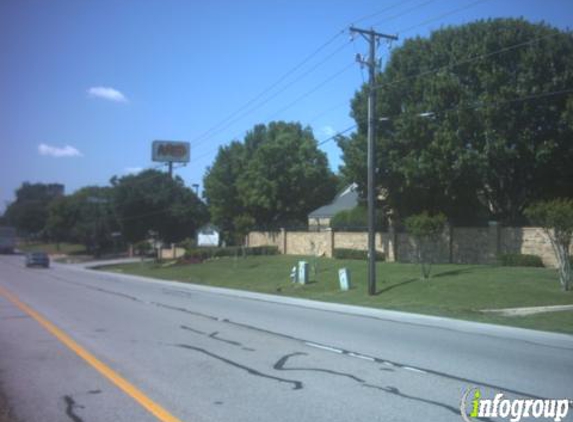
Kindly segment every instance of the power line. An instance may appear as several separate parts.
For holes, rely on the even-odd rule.
[[[315,70],[349,45],[350,42],[346,43],[301,75],[281,88],[281,89],[257,104],[247,109],[241,113],[236,113],[234,118],[226,121],[225,124],[212,131],[209,136],[210,137],[228,128],[248,115],[257,110],[285,91],[299,81]],[[196,142],[195,146],[200,145],[209,138]]]
[[[378,89],[419,77],[431,74],[450,67],[470,63],[481,58],[486,58],[516,48],[533,43],[546,37],[540,37],[540,38],[529,41],[504,48],[495,52],[489,53],[461,61],[453,63],[437,68],[422,72],[419,74],[403,78],[398,81],[394,81],[375,87]],[[430,22],[464,10],[474,6],[478,4],[490,0],[477,0],[472,3],[445,13],[398,32],[406,32]],[[274,113],[271,118],[289,109],[301,100],[305,98],[326,84],[324,81],[319,84],[321,87],[315,87],[298,98],[280,110]],[[427,0],[409,9],[377,23],[387,22],[426,5],[435,0]],[[200,156],[193,161],[200,159],[213,153],[216,150],[210,150]],[[347,100],[331,109],[336,109],[347,103]],[[254,111],[263,105],[260,105],[251,110],[248,110],[247,113]],[[279,92],[281,93],[294,84],[292,83]],[[238,120],[236,119],[221,130],[226,128]],[[318,64],[324,63],[331,55]],[[318,66],[317,64],[312,70],[316,69]],[[301,80],[300,76],[296,81]],[[346,68],[339,72],[344,72]],[[264,103],[265,105],[268,101],[267,99]],[[237,139],[240,135],[235,136]],[[278,94],[271,98],[275,98]]]
[[[496,107],[508,104],[530,101],[535,100],[569,94],[573,94],[573,89],[569,89],[559,90],[527,95],[499,101],[487,102],[477,102],[473,104],[469,104],[461,105],[437,111],[431,111],[432,118],[435,118],[438,114],[443,114],[487,107]],[[353,125],[348,128],[318,143],[319,146],[327,143],[335,139],[339,136],[357,127],[357,125]],[[420,113],[416,112],[404,112],[395,117],[411,116],[420,117]]]
[[[361,17],[356,20],[353,21],[353,24],[357,24],[370,19],[381,14],[382,14],[399,6],[407,4],[412,2],[414,0],[405,0],[396,3],[383,9],[378,11]]]
[[[321,88],[347,71],[354,66],[354,62],[352,62],[323,81],[310,90],[306,92],[284,107],[277,112],[270,116],[267,120],[271,119],[291,108],[299,102],[306,98]]]
[[[494,107],[506,104],[529,101],[556,96],[568,94],[573,94],[573,88],[561,90],[552,91],[518,97],[496,102],[480,102],[470,105],[462,105],[439,111],[433,114],[453,112],[468,109],[475,109],[490,106]],[[317,146],[321,146],[356,128],[357,124],[354,124],[326,139],[317,143]],[[137,216],[122,218],[117,221],[124,221],[137,219],[168,212],[171,208],[164,208],[166,209],[157,210]],[[419,113],[402,113],[401,116],[408,115],[415,116],[419,116]]]
[[[423,7],[424,7],[429,4],[434,2],[436,0],[426,0],[404,11],[392,16],[376,22],[372,25],[370,26],[374,27],[379,25],[383,23],[386,23],[393,20],[403,16],[413,11],[418,10]]]
[[[469,4],[453,10],[442,14],[424,21],[420,23],[402,30],[399,32],[405,33],[424,25],[444,18],[460,12],[466,10],[479,4],[491,0],[477,0]]]
[[[262,103],[252,107],[255,103],[283,82],[292,74],[301,68],[313,58],[317,54],[334,42],[337,38],[346,32],[347,28],[344,28],[329,39],[282,76],[278,80],[224,119],[191,141],[197,146],[202,143],[217,133],[219,133],[247,115],[258,109],[304,77],[326,62],[331,57],[343,48],[339,49],[308,71],[268,98]],[[414,0],[406,0],[394,4],[377,12],[361,17],[355,22],[360,22],[376,16],[401,5],[409,3]],[[425,1],[405,11],[399,13],[384,20],[387,21],[395,19],[432,2],[436,0],[425,0]]]
[[[331,141],[357,127],[357,125],[355,124],[347,128],[324,140],[317,143],[317,146],[321,146]]]
[[[200,140],[206,137],[240,113],[246,108],[250,106],[278,86],[291,75],[315,57],[319,53],[330,45],[339,37],[344,34],[345,30],[346,29],[339,31],[331,37],[303,59],[303,60],[294,66],[280,77],[273,83],[243,105],[237,110],[229,115],[218,123],[194,139],[195,142]]]

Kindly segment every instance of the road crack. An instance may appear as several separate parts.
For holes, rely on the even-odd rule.
[[[281,383],[287,383],[293,385],[293,390],[298,390],[303,388],[303,383],[300,381],[283,378],[263,373],[255,369],[233,361],[226,358],[213,353],[201,348],[189,345],[183,344],[178,344],[175,346],[182,348],[199,352],[203,354],[218,360],[222,362],[232,366],[243,370],[252,375],[277,381]]]
[[[72,421],[77,422],[83,422],[83,419],[76,414],[75,411],[76,408],[84,409],[85,407],[81,405],[77,404],[71,395],[66,395],[63,397],[65,404],[66,402],[66,414]]]
[[[273,367],[275,370],[284,371],[305,371],[320,372],[349,378],[359,383],[365,383],[365,381],[351,374],[327,369],[319,368],[299,367],[295,367],[285,368],[286,362],[291,358],[295,356],[308,356],[308,353],[299,352],[295,352],[284,356],[277,361]]]

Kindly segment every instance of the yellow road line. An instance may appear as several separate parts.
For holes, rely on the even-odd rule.
[[[93,367],[141,405],[161,421],[166,422],[182,422],[165,409],[146,396],[143,392],[114,371],[77,343],[61,330],[30,307],[21,301],[14,295],[0,286],[0,295],[4,296],[24,312],[28,314],[44,327],[48,331],[79,356],[89,363]]]

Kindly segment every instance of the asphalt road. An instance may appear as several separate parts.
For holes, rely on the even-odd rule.
[[[197,421],[460,421],[460,400],[467,388],[480,387],[483,397],[502,392],[509,398],[573,398],[573,336],[554,334],[343,306],[231,292],[93,271],[74,266],[56,265],[49,269],[25,269],[22,256],[0,256],[0,383],[17,417],[23,421],[145,421],[168,420]],[[573,420],[572,408],[565,420]]]

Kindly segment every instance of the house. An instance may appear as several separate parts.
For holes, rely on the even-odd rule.
[[[208,223],[197,230],[197,245],[201,247],[201,246],[212,247],[218,247],[220,244],[220,231],[218,227],[210,223]]]
[[[340,211],[350,210],[356,207],[358,204],[359,195],[357,190],[358,186],[355,182],[347,187],[337,195],[331,203],[323,206],[311,212],[308,216],[308,220],[309,230],[316,231],[324,230],[330,227],[331,218]]]

